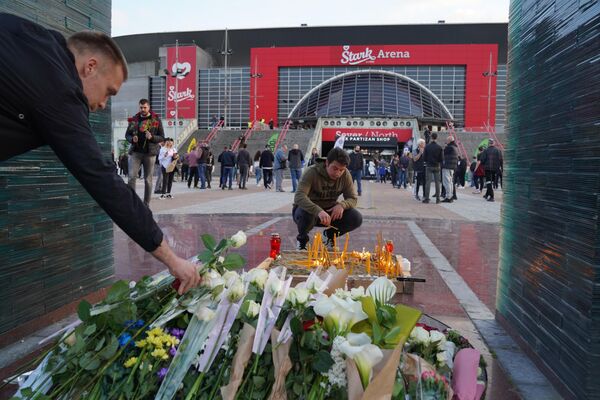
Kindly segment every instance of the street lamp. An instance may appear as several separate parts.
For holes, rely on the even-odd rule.
[[[490,123],[491,101],[491,89],[492,79],[498,75],[497,71],[492,71],[492,53],[490,52],[489,64],[489,68],[488,71],[483,72],[482,75],[487,78],[488,78],[488,85],[487,108],[487,123],[488,129],[491,129]]]
[[[257,114],[256,116],[257,110],[257,93],[258,79],[262,78],[263,76],[262,74],[258,73],[258,67],[257,60],[255,57],[255,73],[250,75],[251,79],[255,79],[254,84],[254,116],[253,121],[256,122],[257,118]]]

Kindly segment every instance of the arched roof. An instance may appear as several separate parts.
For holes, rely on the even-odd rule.
[[[404,75],[389,71],[377,70],[358,70],[344,73],[333,77],[316,86],[303,96],[290,113],[288,118],[294,120],[310,120],[325,116],[357,116],[372,117],[395,116],[411,116],[427,121],[446,121],[453,120],[451,113],[438,97],[426,87],[418,82]]]

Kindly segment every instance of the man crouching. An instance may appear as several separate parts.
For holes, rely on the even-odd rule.
[[[351,175],[347,168],[350,160],[348,155],[343,149],[335,147],[328,154],[325,162],[318,162],[307,169],[301,178],[295,195],[292,213],[294,221],[298,227],[297,246],[299,250],[305,249],[309,239],[308,233],[315,225],[329,227],[324,232],[327,247],[332,247],[334,235],[339,237],[361,226],[362,222],[362,214],[355,209],[358,197],[354,188]],[[338,201],[339,194],[343,194],[344,200]]]

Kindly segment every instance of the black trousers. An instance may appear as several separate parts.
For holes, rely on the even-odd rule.
[[[239,187],[241,188],[245,188],[248,176],[249,166],[247,165],[239,165]]]
[[[425,171],[417,171],[415,172],[416,178],[416,183],[415,196],[419,196],[419,188],[422,187],[423,196],[425,195],[424,190],[425,192]]]
[[[486,170],[485,173],[486,186],[487,190],[486,189],[485,197],[487,197],[493,199],[494,197],[493,187],[493,183],[496,179],[496,171],[490,171]]]
[[[293,219],[297,226],[298,230],[297,240],[301,243],[304,244],[308,243],[309,239],[308,233],[316,226],[323,227],[318,217],[307,212],[302,208],[295,206],[292,211]],[[362,223],[362,214],[357,210],[353,208],[344,211],[341,219],[332,222],[332,225],[338,230],[328,229],[325,232],[328,238],[332,239],[334,235],[341,236],[360,227]]]
[[[194,184],[193,188],[197,188],[199,179],[198,172],[198,168],[195,166],[191,167],[189,167],[189,176],[187,181],[187,185],[190,189],[192,180],[193,180]]]
[[[175,174],[175,171],[173,171],[168,173],[165,168],[161,166],[162,176],[163,176],[162,185],[162,194],[170,194],[172,186],[173,179]]]
[[[264,187],[266,188],[270,185],[272,184],[273,176],[273,169],[269,169],[263,168],[262,171],[263,175],[263,179]]]

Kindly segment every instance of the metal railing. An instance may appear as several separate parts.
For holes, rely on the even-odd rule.
[[[286,120],[286,121],[279,135],[275,145],[275,149],[279,148],[279,147],[283,142],[291,125],[291,120]]]

